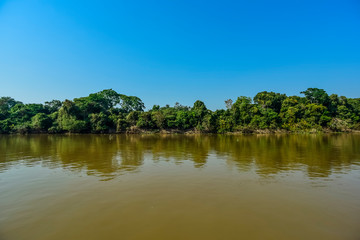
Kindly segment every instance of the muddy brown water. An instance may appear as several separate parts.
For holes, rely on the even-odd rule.
[[[165,136],[153,135],[78,135],[66,136],[58,135],[0,136],[0,240],[49,240],[134,239],[331,239],[360,240],[360,134],[339,134],[335,135],[274,135],[270,136],[176,135]]]

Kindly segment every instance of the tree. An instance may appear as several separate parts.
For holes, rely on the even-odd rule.
[[[225,100],[225,102],[226,108],[230,110],[233,104],[233,100],[232,99],[229,99]]]
[[[67,100],[66,100],[62,103],[62,107],[59,110],[57,121],[58,124],[60,128],[61,129],[72,133],[77,132],[83,132],[87,130],[87,125],[86,121],[78,119],[82,116],[80,109],[73,101]]]
[[[189,111],[178,111],[176,114],[175,124],[178,129],[185,130],[191,128],[191,124],[190,121],[191,115]]]
[[[133,96],[120,95],[121,101],[122,99],[121,105],[122,109],[126,112],[135,111],[143,111],[145,108],[145,106],[141,99],[137,97]]]
[[[325,106],[328,106],[330,99],[328,95],[325,90],[316,88],[309,88],[305,91],[301,92],[301,94],[304,94],[306,98],[311,102],[309,103],[317,104],[321,104]]]
[[[80,114],[80,110],[79,108],[73,101],[69,100],[66,99],[62,104],[62,106],[59,110],[59,115],[68,115],[79,116]]]
[[[251,98],[242,96],[240,97],[238,97],[236,101],[232,106],[231,111],[232,116],[234,120],[235,125],[245,125],[250,123],[252,117],[252,113],[254,113],[254,111],[251,111],[253,107],[251,103]]]
[[[276,113],[279,113],[281,108],[282,102],[286,99],[286,95],[284,94],[277,93],[264,91],[257,94],[256,95],[254,98],[254,102],[255,104],[259,104],[262,108],[269,108],[273,109]]]
[[[90,114],[90,121],[91,131],[97,133],[104,133],[109,131],[110,127],[113,127],[113,123],[112,122],[106,114],[102,112],[98,113],[94,113]]]
[[[332,119],[328,117],[329,113],[326,107],[322,105],[316,104],[310,103],[312,104],[307,104],[305,107],[305,112],[304,117],[307,122],[313,126],[318,125],[322,125],[324,126]]]
[[[121,101],[121,94],[119,94],[115,91],[111,89],[106,89],[94,94],[94,96],[95,96],[102,101],[104,105],[103,107],[106,109],[108,109],[116,107]],[[89,96],[91,96],[90,94]]]
[[[62,105],[62,102],[58,100],[53,100],[49,102],[47,102],[49,101],[45,102],[45,108],[51,113],[58,111]]]
[[[165,126],[165,117],[162,111],[158,110],[156,111],[152,111],[152,118],[155,123],[156,127],[159,129],[163,129]]]
[[[39,113],[32,117],[32,128],[38,131],[46,131],[50,128],[52,124],[52,120],[51,119],[47,114],[43,113]]]
[[[41,104],[26,104],[18,103],[10,109],[9,114],[9,118],[13,120],[13,121],[16,125],[20,125],[26,122],[30,122],[32,117],[36,115],[38,113],[45,113],[46,111],[43,105]]]
[[[138,119],[137,124],[136,122],[137,127],[144,129],[153,129],[155,126],[155,124],[153,120],[150,112],[141,112]]]
[[[10,97],[1,97],[0,100],[0,120],[2,119],[6,119],[8,117],[10,109],[16,105],[17,104],[22,104],[21,102],[17,101]]]
[[[148,111],[144,111],[146,105],[137,97],[120,94],[111,89],[106,89],[96,93],[92,93],[87,96],[63,101],[53,100],[44,104],[24,104],[9,97],[0,97],[0,133],[27,133],[37,131],[53,133],[68,132],[98,132],[102,133],[115,131],[122,132],[139,128],[147,130],[163,129],[194,130],[202,132],[224,133],[233,131],[250,132],[261,129],[285,129],[291,131],[321,131],[329,128],[335,131],[347,131],[351,129],[360,129],[360,98],[348,98],[334,94],[329,96],[323,89],[309,88],[303,92],[306,97],[292,96],[288,97],[284,94],[264,91],[256,94],[253,102],[250,97],[240,96],[234,103],[231,99],[225,100],[226,108],[214,111],[208,110],[204,102],[197,100],[192,107],[184,106],[177,102],[173,107],[166,105],[162,107],[155,105]]]
[[[135,111],[130,112],[126,117],[126,120],[130,126],[135,126],[139,118],[139,112]]]
[[[292,96],[287,98],[282,102],[282,105],[279,116],[281,118],[282,122],[282,128],[289,130],[290,130],[295,127],[295,124],[301,119],[304,112],[305,106],[301,101],[301,97],[296,96]]]
[[[159,105],[153,105],[152,109],[150,110],[153,111],[157,111],[161,108],[160,107]]]
[[[87,130],[87,126],[86,122],[81,120],[77,120],[74,116],[70,116],[70,117],[62,119],[61,123],[61,127],[62,129],[71,133],[79,133],[83,132]]]
[[[13,125],[13,124],[10,119],[6,119],[4,120],[0,120],[0,134],[9,133],[12,131]]]
[[[230,111],[226,111],[222,109],[220,110],[216,110],[213,115],[213,119],[216,123],[216,128],[215,126],[216,132],[221,133],[231,132],[233,129],[234,125],[233,118]]]

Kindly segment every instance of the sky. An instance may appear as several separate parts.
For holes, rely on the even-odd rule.
[[[41,103],[54,99],[64,100],[88,95],[92,93],[111,88],[120,93],[140,97],[148,109],[155,104],[163,106],[167,104],[173,105],[177,102],[190,106],[198,99],[204,101],[208,108],[216,110],[225,107],[224,101],[242,96],[254,97],[257,92],[270,91],[296,95],[310,87],[322,88],[328,92],[355,98],[360,96],[360,0],[272,0],[231,1],[195,0],[109,1],[101,0],[0,0],[0,96],[10,96],[25,103]]]

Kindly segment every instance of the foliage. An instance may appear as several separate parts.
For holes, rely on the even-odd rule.
[[[44,113],[38,113],[33,117],[32,118],[32,122],[31,124],[33,129],[40,131],[47,131],[49,127],[50,128],[52,124],[52,120],[49,115],[48,115]]]
[[[192,107],[182,105],[176,102],[172,108],[169,104],[163,107],[155,105],[148,111],[144,112],[145,106],[141,99],[137,97],[120,94],[110,88],[87,96],[64,101],[54,100],[40,104],[24,104],[9,97],[0,97],[0,133],[34,133],[38,132],[57,133],[67,132],[72,133],[82,133],[89,132],[94,133],[127,132],[170,130],[191,131],[213,133],[224,133],[238,131],[245,133],[250,133],[257,130],[262,131],[271,131],[284,129],[289,131],[316,132],[327,130],[334,131],[348,131],[360,129],[360,98],[348,98],[334,94],[328,95],[323,89],[309,88],[301,93],[306,97],[294,96],[288,96],[279,93],[263,91],[255,95],[252,101],[251,97],[239,96],[234,103],[231,99],[225,101],[226,108],[212,111],[207,108],[204,102],[197,100]]]
[[[328,95],[323,89],[313,88],[308,88],[306,91],[300,92],[305,95],[306,99],[307,99],[311,102],[309,103],[320,104],[327,106],[329,103],[330,99]]]

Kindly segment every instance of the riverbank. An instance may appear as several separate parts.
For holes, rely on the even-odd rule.
[[[330,134],[337,133],[360,133],[360,131],[358,130],[334,131],[328,129],[324,129],[320,131],[317,129],[303,130],[291,131],[283,129],[253,129],[251,130],[247,129],[243,131],[238,131],[219,133],[207,132],[203,132],[195,130],[176,130],[172,129],[168,130],[164,129],[160,130],[148,130],[136,129],[138,130],[133,130],[117,133],[114,134],[172,134],[182,134],[186,135],[207,134],[213,134],[236,135],[249,135],[253,134],[256,135],[260,134],[264,135],[281,134],[325,134],[332,133]]]
[[[48,133],[52,134],[63,133],[116,133],[145,134],[149,133],[178,134],[218,133],[225,134],[262,134],[285,133],[305,133],[350,132],[354,130],[360,130],[360,98],[348,98],[334,94],[329,96],[324,90],[311,88],[304,92],[300,92],[306,97],[292,96],[271,92],[260,92],[253,98],[241,96],[234,102],[230,99],[226,101],[226,109],[211,110],[207,108],[204,102],[197,100],[192,106],[184,106],[178,103],[173,106],[167,105],[161,107],[157,105],[146,111],[140,98],[120,94],[111,89],[105,90],[72,100],[59,101],[55,100],[41,104],[25,104],[8,97],[0,97],[0,134],[15,133],[23,134],[34,133]]]
[[[283,129],[248,129],[240,131],[226,132],[222,133],[210,132],[199,131],[195,129],[188,130],[170,129],[166,129],[146,130],[137,128],[135,129],[133,128],[126,131],[116,132],[117,131],[99,132],[62,132],[52,133],[40,131],[36,131],[20,133],[0,133],[0,135],[34,135],[38,134],[47,135],[96,135],[100,134],[109,135],[113,134],[120,135],[153,135],[151,134],[160,135],[262,135],[303,134],[341,134],[348,133],[359,134],[360,130],[354,130],[350,129],[345,131],[333,131],[329,129],[323,129],[321,130],[317,129],[299,130],[291,131]]]

